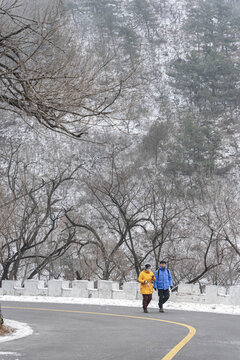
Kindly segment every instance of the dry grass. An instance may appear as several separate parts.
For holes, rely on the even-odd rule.
[[[4,336],[12,334],[14,331],[15,330],[10,327],[5,325],[1,325],[3,326],[0,328],[0,336]]]

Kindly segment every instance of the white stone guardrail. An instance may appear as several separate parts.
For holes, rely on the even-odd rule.
[[[97,281],[97,288],[94,288],[94,282],[85,280],[75,280],[71,282],[63,280],[49,280],[47,283],[47,287],[44,286],[46,282],[39,280],[28,280],[24,281],[24,287],[21,286],[21,280],[2,280],[2,288],[0,288],[0,295],[29,296],[40,296],[63,297],[97,298],[127,300],[135,300],[143,298],[140,293],[140,284],[137,282],[124,282],[121,290],[119,287],[119,282],[100,280]],[[171,301],[176,302],[202,303],[211,304],[240,305],[240,286],[231,286],[228,288],[220,287],[213,285],[205,286],[205,293],[200,293],[199,284],[178,284],[178,291],[171,294]],[[154,292],[153,296],[153,300],[157,300],[158,298],[157,292]]]

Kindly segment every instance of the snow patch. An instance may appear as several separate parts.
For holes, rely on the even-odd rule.
[[[122,300],[112,299],[90,298],[82,298],[60,297],[29,296],[15,296],[3,295],[5,296],[0,296],[0,300],[5,301],[31,302],[50,303],[72,304],[89,305],[112,306],[141,307],[142,307],[142,300]],[[206,312],[236,315],[240,315],[240,306],[238,305],[209,304],[193,303],[176,303],[170,301],[164,305],[165,309],[188,311]],[[158,308],[158,304],[156,301],[152,301],[148,308]]]
[[[31,335],[33,332],[33,330],[28,324],[20,322],[14,320],[4,319],[4,324],[14,329],[16,331],[9,335],[0,337],[0,343],[1,343],[22,338]],[[5,355],[9,355],[11,353],[4,353]],[[0,352],[0,356],[4,354]]]
[[[14,352],[1,352],[0,350],[0,355],[6,355],[6,356],[10,355],[13,356],[11,355],[17,356],[21,356],[21,354]]]

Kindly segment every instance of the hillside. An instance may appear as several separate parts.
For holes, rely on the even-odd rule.
[[[39,7],[30,1],[20,4],[18,16],[12,0],[12,7],[2,4],[0,14],[5,26],[0,25],[1,112],[0,122],[1,140],[0,271],[1,279],[61,278],[72,279],[110,279],[123,281],[135,278],[147,261],[157,267],[161,259],[165,259],[172,271],[175,285],[182,281],[190,283],[232,285],[239,283],[239,134],[239,107],[240,103],[239,62],[240,9],[237,1],[231,0],[133,0],[129,1],[111,0],[61,0],[53,6],[46,0]]]

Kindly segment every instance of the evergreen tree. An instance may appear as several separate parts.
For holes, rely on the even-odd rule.
[[[229,106],[237,106],[240,93],[239,84],[239,63],[215,51],[212,51],[204,56],[199,55],[198,51],[192,51],[190,55],[187,55],[185,60],[176,61],[174,64],[174,70],[168,74],[172,77],[171,85],[180,93],[187,97],[191,105],[194,104],[198,107],[200,111],[209,111],[213,114],[218,114]]]
[[[209,112],[212,114],[217,115],[228,107],[235,107],[238,105],[240,93],[239,82],[239,69],[240,63],[237,52],[238,48],[237,43],[240,33],[240,16],[235,16],[233,1],[227,3],[223,0],[213,0],[205,1],[201,0],[196,7],[191,8],[184,28],[189,35],[192,49],[185,59],[179,59],[175,61],[169,74],[171,78],[170,84],[176,89],[178,93],[185,95],[191,104],[195,104],[201,111]]]
[[[166,147],[169,140],[169,136],[171,128],[171,125],[167,122],[165,122],[155,121],[150,128],[148,134],[144,137],[141,145],[141,149],[142,151],[141,156],[143,156],[147,158],[149,157],[153,157],[155,161],[155,165],[158,166],[158,160],[160,153],[164,153],[165,156],[165,147]]]
[[[135,30],[134,27],[129,26],[128,17],[124,12],[122,1],[118,0],[90,0],[85,2],[85,7],[88,11],[92,19],[94,25],[97,29],[100,40],[100,52],[103,46],[108,45],[106,46],[113,50],[116,49],[123,49],[123,58],[134,60],[138,58],[141,41],[140,37]]]
[[[147,36],[149,40],[151,38],[156,27],[157,22],[157,18],[153,8],[152,7],[150,2],[145,0],[134,0],[132,4],[131,5],[131,9],[133,14],[136,21],[140,27],[144,27],[147,31]]]
[[[171,147],[168,162],[167,169],[176,175],[179,174],[191,176],[195,175],[203,177],[208,177],[212,175],[216,167],[216,162],[221,143],[220,135],[206,126],[201,126],[189,116],[182,121],[178,134],[174,140],[174,145]]]
[[[237,50],[237,42],[239,41],[240,17],[236,11],[234,0],[227,1],[225,0],[201,0],[197,2],[197,6],[190,7],[187,20],[184,26],[185,31],[190,35],[192,45],[197,49],[202,50],[207,53],[212,50],[226,53]]]
[[[93,14],[95,23],[101,33],[107,35],[113,35],[115,30],[119,23],[119,19],[118,19],[120,11],[120,7],[121,5],[119,0],[88,0],[85,4],[86,7],[89,8],[91,14]]]

